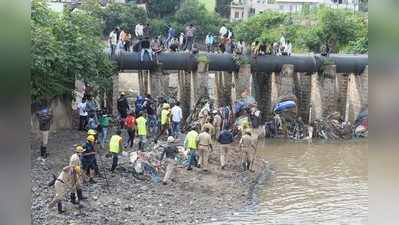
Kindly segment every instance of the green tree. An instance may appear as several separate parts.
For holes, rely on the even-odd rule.
[[[181,3],[181,0],[151,0],[148,5],[148,7],[149,13],[152,18],[163,18],[165,17],[174,15],[174,13],[178,10]]]
[[[192,23],[197,29],[196,38],[204,39],[206,35],[209,32],[216,34],[223,21],[217,14],[210,12],[201,4],[195,0],[186,0],[181,6],[181,8],[177,11],[175,15],[171,21],[173,25],[178,27],[177,31],[183,31],[184,27]]]
[[[287,17],[287,14],[275,13],[269,12],[271,13],[263,13],[256,16],[250,18],[246,21],[238,24],[235,28],[236,38],[238,39],[242,39],[248,43],[250,43],[256,40],[261,41],[269,42],[270,43],[278,40],[284,31],[283,27],[279,26],[283,24]]]
[[[235,29],[237,38],[245,40],[248,43],[258,40],[270,43],[278,41],[282,35],[293,44],[294,51],[306,51],[319,52],[323,45],[328,44],[332,52],[362,53],[367,52],[368,44],[368,26],[367,19],[361,14],[351,12],[353,11],[325,8],[315,10],[311,10],[305,13],[287,14],[271,12],[266,12],[250,18],[246,21],[236,24]]]
[[[47,7],[45,0],[33,0],[32,5],[31,28],[32,35],[31,56],[32,60],[31,69],[31,75],[32,99],[34,100],[46,97],[63,96],[61,95],[73,96],[74,84],[75,79],[80,79],[93,86],[105,89],[110,87],[112,83],[111,78],[114,68],[104,51],[105,47],[101,38],[101,25],[100,20],[92,16],[86,11],[79,10],[69,11],[60,14],[51,12]]]
[[[216,6],[215,11],[220,15],[225,18],[229,18],[230,16],[230,5],[232,1],[233,0],[216,0]]]
[[[118,26],[126,30],[130,33],[134,33],[135,25],[139,22],[143,23],[147,22],[147,16],[144,10],[134,5],[130,4],[111,3],[107,5],[103,11],[102,15],[102,19],[105,25],[103,34],[106,36],[116,27]]]

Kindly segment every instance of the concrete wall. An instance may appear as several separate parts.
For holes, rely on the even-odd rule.
[[[52,112],[53,116],[52,122],[51,125],[50,130],[69,129],[73,128],[73,122],[72,120],[73,116],[72,103],[72,99],[65,97],[57,97],[53,99],[52,99],[50,103],[50,111]],[[39,130],[39,123],[36,115],[33,111],[31,114],[31,131],[36,132],[40,131]]]

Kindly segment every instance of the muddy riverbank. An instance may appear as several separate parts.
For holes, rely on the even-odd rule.
[[[65,202],[66,213],[59,215],[56,208],[48,209],[48,204],[54,196],[54,187],[46,187],[52,173],[58,174],[62,167],[68,164],[73,144],[83,143],[86,134],[72,130],[65,130],[50,134],[48,149],[50,154],[48,160],[42,160],[39,156],[39,141],[32,135],[31,141],[32,183],[32,224],[68,224],[75,223],[79,225],[110,224],[144,224],[198,224],[207,222],[218,221],[240,209],[253,203],[254,186],[260,179],[264,179],[264,175],[260,176],[259,171],[265,171],[266,164],[260,159],[256,160],[256,173],[240,172],[239,165],[239,153],[236,143],[231,149],[229,156],[229,165],[226,170],[220,170],[218,148],[210,156],[210,173],[204,173],[195,167],[193,171],[188,171],[184,168],[178,167],[176,180],[167,185],[157,184],[147,181],[137,180],[129,171],[129,162],[122,160],[122,169],[112,175],[107,172],[111,193],[108,192],[105,179],[96,178],[97,184],[86,184],[83,188],[83,194],[89,198],[82,203],[84,208],[80,210],[69,202]],[[108,159],[103,156],[104,168],[110,168],[112,159]]]

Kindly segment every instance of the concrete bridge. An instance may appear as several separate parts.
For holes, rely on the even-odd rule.
[[[131,53],[123,53],[115,58],[120,72],[133,72],[138,74],[140,94],[149,93],[154,96],[169,95],[169,79],[173,76],[177,76],[177,96],[188,115],[188,109],[192,108],[199,97],[205,95],[209,96],[212,89],[216,105],[234,103],[244,91],[255,97],[259,107],[266,119],[270,118],[272,107],[279,96],[288,95],[295,95],[298,100],[298,109],[299,115],[306,120],[313,120],[321,117],[331,112],[338,111],[349,121],[354,121],[357,115],[368,103],[368,55],[331,55],[327,57],[319,55],[269,56],[245,57],[236,58],[229,54],[210,54],[200,53],[196,55],[185,53],[160,53],[158,63],[150,60],[147,55],[141,60],[140,53]],[[114,105],[118,96],[119,91],[117,83],[118,76],[114,75]]]

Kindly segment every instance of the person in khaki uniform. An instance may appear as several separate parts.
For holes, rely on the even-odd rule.
[[[62,171],[58,177],[55,181],[55,190],[56,194],[54,198],[50,204],[49,203],[49,208],[53,207],[57,203],[58,213],[63,213],[64,211],[62,208],[62,200],[64,196],[67,191],[70,191],[74,193],[76,189],[77,190],[80,189],[80,184],[79,180],[80,172],[80,168],[76,166],[67,166],[62,169]],[[72,198],[73,204],[79,204],[77,203]]]
[[[80,169],[79,170],[80,172],[81,164],[81,160],[80,158],[83,152],[84,152],[84,148],[80,145],[78,145],[75,150],[75,153],[71,156],[69,166],[73,166]],[[79,201],[85,199],[85,197],[83,197],[82,190],[80,188],[82,184],[82,179],[83,173],[80,173],[79,175],[79,179],[77,180],[78,184],[76,186],[76,190],[77,196]],[[70,197],[71,197],[71,201],[73,204],[77,204],[76,199],[75,193],[73,192],[71,192]]]
[[[207,127],[209,131],[208,130],[208,134],[212,137],[215,137],[215,127],[211,124],[213,123],[213,119],[209,118],[208,118],[206,122],[202,127],[202,131],[204,131]]]
[[[222,125],[222,117],[218,114],[217,110],[214,110],[213,113],[214,114],[213,119],[213,125],[215,129],[215,138],[217,138],[219,136],[221,127]]]
[[[242,166],[245,170],[249,170],[254,173],[253,167],[254,157],[255,159],[256,147],[255,139],[252,135],[250,129],[246,129],[240,141],[241,156],[241,160]]]
[[[165,175],[162,182],[164,186],[165,185],[166,185],[169,179],[172,175],[175,170],[177,164],[175,160],[176,154],[178,154],[178,150],[176,145],[173,144],[175,140],[173,136],[169,136],[167,139],[168,145],[164,150],[162,153],[160,161],[162,161],[165,157],[166,159],[167,166]]]
[[[203,128],[203,132],[199,134],[198,139],[199,140],[198,145],[199,163],[200,167],[202,167],[204,171],[208,171],[208,163],[210,148],[211,150],[213,149],[212,144],[212,139],[210,134],[210,131],[208,127]]]

